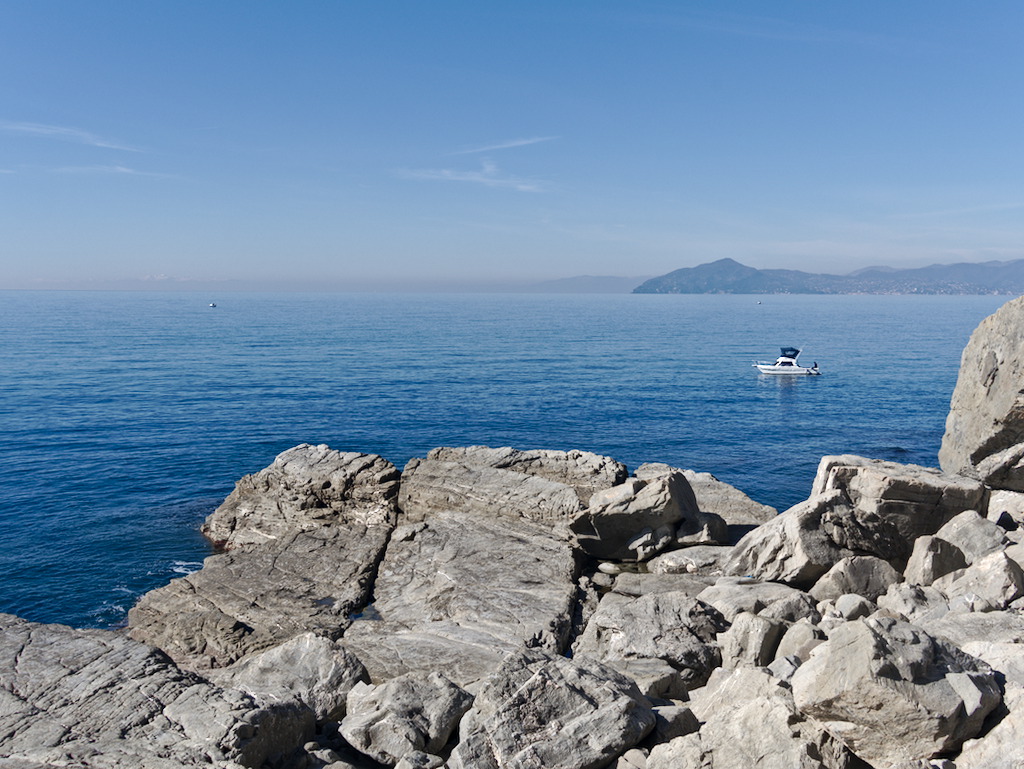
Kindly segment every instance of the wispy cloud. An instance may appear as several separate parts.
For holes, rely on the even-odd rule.
[[[555,136],[547,136],[545,137],[537,137],[517,139],[507,141],[475,148],[467,149],[451,153],[449,153],[454,155],[473,154],[513,148],[531,145],[554,140],[560,137]]]
[[[68,166],[52,169],[52,173],[69,174],[100,174],[134,176],[158,178],[168,178],[167,174],[143,171],[119,165],[92,165],[88,166]]]
[[[10,132],[103,148],[134,152],[141,152],[140,149],[106,139],[89,132],[75,128],[57,126],[27,122],[19,122],[0,120],[0,130]]]
[[[463,182],[472,183],[497,188],[508,188],[523,192],[542,192],[545,188],[545,184],[537,180],[533,180],[504,175],[500,172],[496,164],[489,160],[482,160],[480,171],[467,171],[448,169],[407,169],[398,171],[398,175],[403,178],[419,180]]]

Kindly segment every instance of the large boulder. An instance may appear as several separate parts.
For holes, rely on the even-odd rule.
[[[348,696],[348,712],[341,725],[341,732],[349,744],[380,763],[393,766],[408,755],[418,752],[434,755],[440,752],[472,703],[474,697],[437,672],[423,676],[415,674],[403,675],[377,686],[360,683],[351,690]]]
[[[390,527],[351,523],[330,525],[284,535],[257,547],[242,549],[207,558],[202,569],[145,594],[128,614],[130,636],[163,649],[183,667],[196,670],[225,667],[248,655],[258,653],[309,631],[336,640],[350,623],[349,615],[368,601],[374,575],[388,541]]]
[[[513,470],[473,464],[467,461],[452,461],[414,458],[408,462],[402,474],[399,501],[404,523],[420,522],[440,512],[455,511],[471,513],[479,517],[508,517],[555,523],[564,522],[576,516],[584,507],[575,489],[567,484]]]
[[[313,712],[318,722],[339,720],[344,716],[348,693],[355,685],[368,679],[365,668],[359,660],[336,641],[309,633],[305,633],[229,667],[206,671],[204,676],[222,686],[240,689],[260,701],[271,702],[293,699],[303,703]]]
[[[460,727],[460,740],[447,765],[453,769],[498,769],[502,767],[541,767],[545,769],[596,769],[607,765],[646,736],[655,726],[655,717],[650,704],[629,679],[594,661],[581,658],[570,659],[540,650],[529,650],[510,655],[490,678]]]
[[[750,577],[758,580],[783,582],[803,589],[809,588],[836,563],[851,552],[837,545],[828,535],[823,522],[831,518],[842,519],[851,517],[852,508],[842,491],[834,490],[813,497],[791,508],[770,521],[754,529],[739,540],[725,568],[727,574]]]
[[[529,646],[561,651],[569,639],[579,588],[577,554],[567,536],[557,537],[551,526],[518,518],[480,517],[472,512],[438,512],[426,520],[396,528],[374,586],[374,602],[345,634],[344,642],[366,665],[374,684],[405,673],[439,670],[462,687],[488,675],[509,652]]]
[[[847,497],[854,510],[853,517],[833,526],[830,536],[836,543],[857,553],[875,555],[891,562],[908,559],[915,538],[933,534],[948,521],[966,510],[984,509],[986,490],[983,484],[973,479],[945,474],[932,468],[865,458],[854,455],[824,456],[820,461],[812,489],[812,496],[837,489]]]
[[[870,618],[841,624],[830,632],[828,641],[816,647],[791,678],[796,707],[805,715],[814,718],[873,766],[892,766],[900,762],[922,760],[953,751],[980,732],[986,716],[1000,704],[1001,696],[995,674],[987,665],[915,626],[895,620]]]
[[[795,706],[792,693],[764,670],[749,668],[717,671],[692,705],[695,714],[703,723],[700,731],[653,747],[645,769],[735,769],[750,767],[775,767],[789,769],[868,769],[847,748],[842,741],[799,712]]]
[[[977,327],[963,351],[958,379],[953,394],[939,456],[940,466],[948,473],[965,475],[981,480],[993,488],[1024,491],[1024,360],[1024,296],[1009,302]]]
[[[593,493],[623,483],[628,475],[626,466],[612,458],[578,450],[565,451],[547,450],[518,450],[510,447],[492,448],[484,446],[441,447],[430,450],[427,459],[510,470],[568,485],[574,489],[583,505],[587,505]]]
[[[705,682],[713,669],[721,664],[721,656],[715,637],[728,627],[728,623],[718,610],[683,593],[667,592],[649,594],[631,601],[611,600],[606,596],[573,647],[574,654],[586,655],[612,664],[618,660],[661,659],[680,672],[683,682],[689,687],[700,686]]]
[[[222,689],[193,674],[178,669],[162,652],[113,632],[32,623],[10,615],[0,615],[0,755],[7,757],[6,766],[40,767],[63,766],[129,769],[142,766],[163,769],[227,762],[253,767],[291,758],[313,734],[313,713],[295,701],[262,706],[240,691]]]
[[[324,445],[302,444],[279,454],[270,466],[237,482],[234,490],[201,527],[204,534],[219,548],[230,549],[260,545],[300,531],[334,523],[355,523],[367,526],[394,525],[397,513],[397,499],[400,474],[391,463],[375,455],[335,451]]]
[[[593,557],[620,560],[646,560],[673,541],[681,523],[696,524],[698,512],[692,490],[681,471],[641,478],[630,478],[624,483],[593,495],[587,510],[575,517],[571,524],[582,548]]]
[[[740,490],[720,480],[710,473],[674,468],[664,463],[644,463],[634,472],[637,478],[646,478],[655,475],[663,475],[673,471],[681,472],[689,483],[695,497],[697,506],[700,512],[720,516],[729,526],[745,526],[758,525],[774,518],[779,513],[775,508],[756,502]]]

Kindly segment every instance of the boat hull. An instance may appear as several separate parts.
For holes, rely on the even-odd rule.
[[[761,374],[772,375],[782,375],[813,376],[820,375],[820,371],[815,368],[811,368],[796,366],[778,366],[770,364],[755,364],[755,366]]]

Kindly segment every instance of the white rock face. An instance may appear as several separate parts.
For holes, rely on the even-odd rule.
[[[993,488],[1024,492],[1024,358],[1024,296],[1007,303],[977,327],[964,350],[939,455],[940,466],[947,472],[980,479]]]
[[[798,710],[822,723],[830,732],[843,740],[857,755],[875,766],[890,766],[900,762],[926,759],[959,747],[962,742],[979,734],[985,717],[1000,703],[1001,695],[995,675],[988,666],[946,642],[934,638],[917,627],[894,620],[868,619],[845,623],[832,630],[828,641],[815,648],[806,662],[798,668],[792,679],[793,693]]]

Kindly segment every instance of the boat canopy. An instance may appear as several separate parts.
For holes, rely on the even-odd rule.
[[[801,351],[800,349],[792,347],[781,347],[781,357],[793,358],[794,359],[798,357]]]

